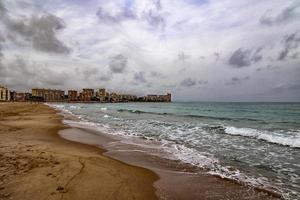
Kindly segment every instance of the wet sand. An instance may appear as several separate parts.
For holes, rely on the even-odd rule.
[[[57,115],[56,111],[43,104],[15,103],[0,103],[0,199],[20,199],[24,200],[29,199],[33,200],[52,199],[147,199],[157,199],[153,183],[158,180],[158,176],[149,170],[129,165],[102,155],[105,151],[94,146],[83,144],[62,139],[57,133],[67,127],[62,124],[61,116]]]

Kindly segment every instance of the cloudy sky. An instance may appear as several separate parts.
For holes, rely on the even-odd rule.
[[[0,0],[0,85],[5,85],[14,90],[29,90],[33,87],[42,87],[62,89],[79,89],[85,87],[95,88],[104,87],[112,91],[142,95],[149,93],[161,93],[172,92],[174,101],[300,101],[300,0],[147,0]]]

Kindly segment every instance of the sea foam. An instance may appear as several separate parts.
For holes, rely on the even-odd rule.
[[[237,135],[247,137],[255,138],[261,140],[267,141],[267,142],[281,145],[288,146],[296,148],[300,148],[300,133],[298,132],[291,132],[279,133],[275,132],[265,131],[249,128],[226,127],[225,129],[225,133],[232,135]]]

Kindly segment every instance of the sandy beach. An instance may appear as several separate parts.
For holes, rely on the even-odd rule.
[[[149,170],[131,166],[109,158],[102,155],[103,150],[95,147],[68,141],[61,138],[57,135],[57,131],[67,128],[61,122],[61,118],[54,110],[43,104],[0,103],[0,199],[29,199],[33,200],[50,199],[157,199],[153,184],[159,177]]]
[[[118,152],[111,149],[102,150],[104,145],[111,139],[104,136],[94,134],[90,131],[68,127],[62,123],[62,116],[57,114],[57,111],[43,104],[15,103],[0,103],[0,199],[159,199],[276,199],[276,194],[271,194],[261,190],[241,185],[231,181],[210,175],[189,173],[182,173],[186,168],[178,169],[178,163],[173,163],[139,153]]]

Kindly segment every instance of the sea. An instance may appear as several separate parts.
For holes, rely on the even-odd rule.
[[[74,126],[92,128],[104,134],[122,137],[124,143],[133,141],[140,144],[134,145],[145,145],[148,153],[171,160],[176,160],[197,167],[201,171],[236,181],[242,184],[250,185],[261,188],[267,188],[278,192],[286,199],[300,199],[300,103],[243,103],[174,102],[170,103],[112,103],[86,104],[56,103],[48,105],[75,116],[80,120],[65,119],[64,123]],[[139,138],[139,140],[132,140],[132,138]]]

